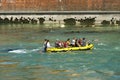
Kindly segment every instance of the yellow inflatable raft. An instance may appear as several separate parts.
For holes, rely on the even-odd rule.
[[[72,51],[76,51],[89,50],[93,49],[94,45],[93,44],[89,44],[89,45],[77,47],[73,47],[61,48],[54,48],[56,47],[47,48],[47,52],[59,52]]]

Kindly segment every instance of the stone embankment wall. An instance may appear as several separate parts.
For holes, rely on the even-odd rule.
[[[99,15],[0,15],[1,18],[9,18],[10,20],[11,17],[15,18],[19,18],[23,17],[28,18],[28,17],[32,19],[36,19],[41,17],[44,18],[45,18],[45,23],[60,23],[58,24],[63,23],[64,23],[63,20],[67,18],[71,18],[80,19],[91,18],[96,17],[96,24],[100,24],[102,22],[100,21],[106,20],[110,21],[113,17],[115,20],[120,20],[120,14],[107,14],[101,15],[97,14]],[[50,20],[51,19],[53,20]]]

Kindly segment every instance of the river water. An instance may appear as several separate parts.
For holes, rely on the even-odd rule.
[[[85,28],[75,27],[74,26],[61,28],[48,28],[44,27],[44,24],[42,27],[38,27],[38,25],[36,29],[36,25],[32,25],[32,27],[29,25],[25,25],[26,27],[19,28],[19,26],[18,25],[17,30],[15,26],[12,27],[3,25],[0,29],[0,80],[120,80],[120,27],[96,27],[88,28],[90,27]],[[45,38],[50,40],[51,45],[53,46],[56,39],[65,40],[68,38],[72,39],[73,37],[80,38],[84,37],[89,40],[94,44],[94,48],[93,50],[85,51],[74,51],[68,52],[48,53],[43,53],[42,50],[43,42]]]

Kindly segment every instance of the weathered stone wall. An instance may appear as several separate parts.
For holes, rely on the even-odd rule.
[[[100,10],[104,11],[102,10],[109,11],[109,10],[116,11],[120,11],[120,6],[119,8],[120,4],[119,5],[120,1],[120,0],[0,0],[0,10],[5,11],[27,11],[25,10],[30,11],[78,11],[93,10]]]

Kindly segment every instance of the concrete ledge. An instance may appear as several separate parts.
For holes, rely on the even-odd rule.
[[[85,15],[89,14],[87,15],[91,14],[95,15],[93,14],[101,14],[99,15],[108,14],[120,14],[120,11],[0,11],[0,15],[59,15],[57,14],[64,15],[68,14],[72,15],[70,14],[74,15],[79,14],[77,15],[83,14],[87,14]]]

